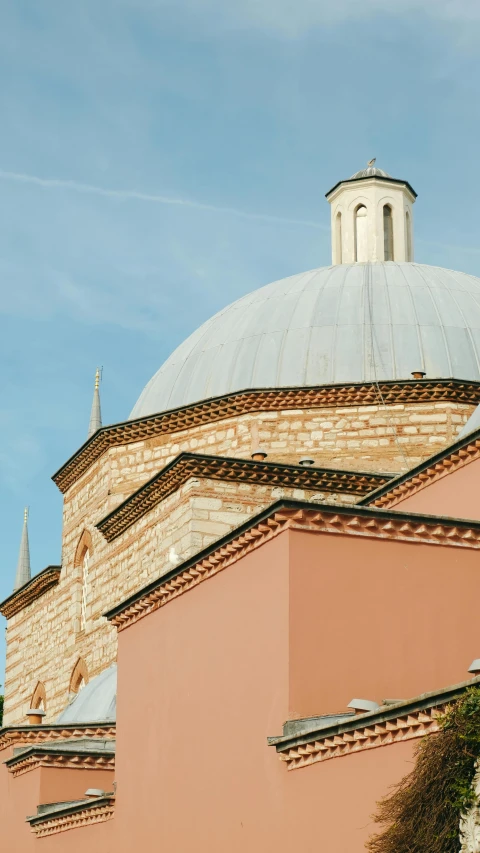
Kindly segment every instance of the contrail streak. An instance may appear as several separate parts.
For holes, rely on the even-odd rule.
[[[329,230],[317,221],[301,220],[265,214],[246,212],[235,208],[212,205],[194,200],[141,192],[136,190],[111,189],[69,180],[50,178],[43,178],[33,175],[0,170],[0,180],[12,181],[36,186],[47,189],[61,189],[79,193],[96,195],[106,198],[120,200],[134,200],[157,204],[175,206],[212,212],[228,214],[250,220],[254,220],[312,228],[323,230]]]

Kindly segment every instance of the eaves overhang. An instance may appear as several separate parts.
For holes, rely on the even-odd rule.
[[[400,185],[406,187],[412,195],[415,200],[418,196],[418,195],[409,182],[401,179],[379,176],[368,176],[361,178],[351,178],[340,181],[327,192],[324,196],[328,199],[340,186],[354,184],[360,184],[366,182],[375,182]]]
[[[480,398],[480,381],[449,378],[391,380],[379,382],[357,383],[341,383],[318,386],[247,389],[134,420],[130,420],[101,428],[74,453],[51,478],[63,494],[105,453],[112,448],[205,424],[260,411],[280,411],[284,409],[372,405],[381,401],[382,405],[415,402],[460,402],[477,405]]]
[[[28,582],[18,589],[6,599],[0,603],[0,613],[8,619],[15,615],[44,594],[53,587],[58,584],[61,572],[61,566],[55,566],[53,565],[46,568],[28,581]]]
[[[295,488],[314,491],[332,492],[356,495],[366,494],[374,483],[382,485],[389,481],[394,475],[323,468],[315,466],[305,466],[183,452],[99,522],[95,525],[109,542],[116,538],[142,517],[193,477],[222,481]]]

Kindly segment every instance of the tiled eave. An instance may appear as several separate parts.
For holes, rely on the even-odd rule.
[[[9,746],[37,744],[46,742],[84,738],[96,738],[104,740],[106,738],[115,738],[116,732],[116,725],[111,722],[87,722],[80,724],[57,724],[10,726],[0,729],[0,750]]]
[[[5,762],[8,769],[14,777],[18,776],[40,767],[53,767],[59,769],[90,769],[113,770],[115,766],[115,750],[89,748],[76,751],[69,749],[63,749],[50,745],[35,745],[22,751]]]
[[[440,452],[430,457],[414,468],[375,490],[358,502],[360,506],[374,506],[382,508],[388,508],[419,491],[433,482],[474,461],[480,457],[480,429],[464,437]]]
[[[379,710],[356,716],[348,721],[291,736],[284,736],[268,738],[268,744],[275,746],[281,760],[285,762],[289,771],[319,762],[366,750],[422,737],[427,734],[436,733],[439,729],[439,718],[445,711],[449,704],[458,698],[470,687],[480,684],[480,677],[465,682],[437,691],[425,694],[410,700],[390,705],[380,706]]]
[[[431,402],[458,402],[476,406],[480,398],[480,382],[446,379],[390,381],[378,383],[340,384],[302,388],[264,389],[241,391],[147,417],[101,428],[59,469],[52,479],[63,493],[83,475],[109,448],[128,444],[245,414],[262,411],[277,411],[297,409]]]
[[[274,463],[190,453],[182,453],[96,525],[109,543],[180,487],[192,477],[232,482],[295,488],[306,490],[362,495],[368,494],[374,484],[383,485],[391,479],[390,475],[355,472],[307,466]]]
[[[106,821],[113,818],[115,798],[113,793],[99,797],[77,801],[73,803],[55,805],[51,810],[44,811],[39,814],[27,818],[33,833],[38,837],[44,837],[68,830]]]
[[[15,615],[44,594],[50,589],[58,584],[61,571],[61,566],[49,566],[17,590],[0,604],[0,613],[8,619]]]
[[[304,501],[280,500],[181,564],[173,570],[152,582],[104,615],[120,630],[125,628],[223,570],[250,552],[286,530],[293,529],[336,535],[348,535],[476,549],[480,549],[480,522],[359,507],[335,506]]]

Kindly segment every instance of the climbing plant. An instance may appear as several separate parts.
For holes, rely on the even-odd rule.
[[[440,719],[440,731],[434,735],[429,735],[422,739],[416,749],[416,760],[413,770],[391,789],[390,793],[378,803],[374,820],[384,828],[369,840],[366,847],[372,853],[456,853],[460,850],[459,831],[460,817],[476,802],[472,784],[477,760],[480,756],[480,687],[471,687],[451,705]]]

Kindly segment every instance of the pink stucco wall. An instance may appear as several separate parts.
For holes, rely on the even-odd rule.
[[[81,798],[88,787],[96,787],[106,790],[112,790],[114,771],[39,767],[16,777],[9,772],[3,762],[12,757],[13,751],[11,747],[0,751],[0,850],[10,853],[28,853],[38,849],[38,845],[45,845],[43,853],[49,853],[51,840],[56,837],[36,839],[25,817],[37,814],[37,805]],[[65,838],[72,838],[80,833],[70,832],[60,834],[59,838],[63,838],[63,846],[51,848],[75,853],[85,848],[79,844],[78,848],[65,847]],[[94,853],[97,848],[91,847],[89,853]],[[96,828],[92,826],[90,833]]]
[[[383,699],[406,699],[468,679],[468,666],[480,653],[477,619],[477,604],[480,593],[479,553],[475,550],[342,535],[328,535],[297,531],[290,535],[290,647],[289,668],[291,716],[343,711],[353,697],[369,698],[380,703]]]
[[[480,492],[479,488],[480,470],[480,459],[477,459],[426,486],[416,493],[398,502],[391,508],[400,511],[441,515],[457,518],[464,518],[480,520]]]
[[[228,568],[119,633],[116,782],[117,797],[113,821],[76,829],[36,841],[24,824],[24,815],[34,812],[41,793],[35,772],[13,780],[3,767],[0,773],[0,803],[14,803],[15,816],[0,812],[4,837],[21,853],[34,850],[102,853],[160,849],[175,853],[267,853],[361,851],[374,828],[370,816],[390,785],[411,769],[412,741],[357,753],[288,772],[266,737],[281,734],[283,721],[294,716],[342,711],[353,696],[375,699],[406,698],[464,680],[470,659],[479,655],[476,607],[479,590],[478,553],[467,549],[301,531],[285,531]],[[50,780],[52,797],[65,771]],[[70,795],[64,787],[62,800]]]
[[[371,698],[401,698],[463,679],[477,640],[474,601],[467,588],[478,583],[477,553],[453,549],[320,534],[286,532],[223,572],[119,634],[118,750],[117,765],[118,792],[115,824],[126,850],[135,843],[147,846],[153,837],[169,851],[291,851],[361,851],[372,828],[370,817],[377,799],[410,768],[411,743],[361,753],[289,772],[265,739],[281,732],[281,723],[292,714],[324,713],[344,708],[354,694]],[[458,619],[462,637],[450,642]],[[455,611],[463,605],[463,619]]]

